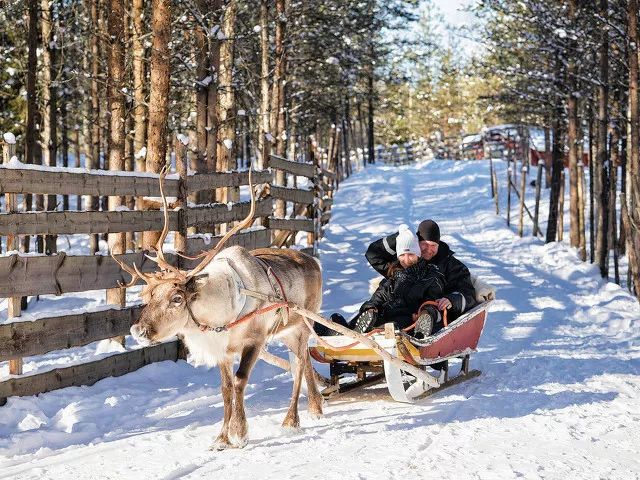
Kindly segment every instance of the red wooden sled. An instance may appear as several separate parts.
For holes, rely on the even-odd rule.
[[[441,389],[480,375],[480,370],[469,370],[470,354],[475,352],[487,318],[489,301],[480,304],[469,311],[432,336],[419,340],[401,331],[394,330],[392,324],[386,325],[385,332],[375,334],[370,337],[390,354],[404,361],[427,371],[429,365],[441,363],[440,374],[436,369],[425,379],[417,379],[394,364],[385,360],[373,349],[344,336],[329,336],[321,338],[327,345],[317,345],[310,348],[310,354],[316,360],[330,365],[330,385],[321,392],[327,396],[385,380],[390,394],[397,401],[410,403]],[[449,362],[453,359],[462,359],[462,365],[459,373],[453,377],[449,378]]]

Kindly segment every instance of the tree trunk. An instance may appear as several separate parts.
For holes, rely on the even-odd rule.
[[[218,164],[218,133],[220,120],[218,116],[218,109],[220,77],[217,73],[220,72],[220,53],[221,41],[219,37],[214,38],[210,36],[209,42],[210,67],[209,71],[213,79],[208,88],[208,92],[207,109],[208,113],[207,124],[207,171],[212,172],[216,171]],[[210,4],[213,15],[213,23],[218,26],[221,25],[222,8],[222,0],[211,0]],[[209,194],[210,201],[214,202],[219,200],[216,196],[216,190],[213,188]]]
[[[166,163],[167,140],[167,128],[170,80],[170,54],[169,43],[171,39],[171,0],[152,0],[151,30],[153,35],[151,57],[148,144],[146,160],[146,172],[159,173]],[[143,239],[143,248],[148,249],[156,245],[161,232],[144,232]]]
[[[62,96],[61,100],[60,109],[61,143],[62,155],[62,166],[65,168],[69,166],[69,121],[67,109],[67,103],[69,100],[68,96]],[[69,195],[63,195],[62,211],[69,210]],[[63,79],[64,84],[69,79]]]
[[[42,76],[42,89],[43,103],[41,137],[44,164],[50,167],[57,167],[57,85],[56,44],[54,40],[53,29],[53,4],[46,0],[41,0],[42,23],[41,27],[43,43],[42,57],[43,61]],[[45,254],[52,254],[57,252],[56,242],[57,236],[51,235],[45,235]],[[56,211],[57,201],[56,195],[46,195],[46,211]]]
[[[594,126],[593,109],[591,105],[589,105],[589,127],[588,125],[589,133],[589,183],[589,210],[590,232],[589,234],[590,238],[589,246],[590,252],[590,263],[595,263],[595,228],[594,195],[594,171],[595,157]]]
[[[275,52],[275,65],[272,94],[271,117],[271,130],[276,142],[276,155],[283,157],[285,153],[285,114],[284,110],[285,100],[284,96],[285,92],[286,58],[286,54],[284,46],[284,40],[286,32],[286,21],[285,0],[276,0]],[[286,203],[284,200],[276,199],[274,213],[276,217],[283,218],[286,214]],[[286,186],[286,173],[282,170],[276,170],[276,176],[275,181],[276,185]]]
[[[562,173],[564,169],[563,158],[563,149],[562,140],[563,134],[562,127],[563,123],[562,118],[563,110],[561,101],[558,95],[555,101],[554,114],[552,130],[552,148],[551,183],[550,200],[548,216],[548,222],[546,234],[546,243],[548,243],[556,241],[558,214],[558,207]],[[556,91],[560,91],[559,79],[561,66],[561,62],[558,53],[556,52],[555,68],[556,76]]]
[[[616,213],[617,183],[617,169],[620,162],[620,127],[626,120],[624,117],[620,118],[621,97],[620,90],[616,87],[613,97],[612,111],[615,112],[615,117],[610,128],[610,159],[608,171],[609,173],[609,183],[608,205],[607,204],[609,221],[608,223],[607,242],[609,249],[613,254],[614,282],[620,284],[619,273],[619,267],[617,241],[617,217]]]
[[[639,39],[638,30],[638,0],[628,0],[628,31],[629,43],[628,47],[629,63],[629,100],[630,122],[630,137],[629,154],[626,167],[626,189],[621,192],[621,215],[625,224],[626,250],[628,257],[629,272],[632,284],[629,288],[634,287],[636,296],[640,299],[640,231],[639,227],[640,223],[640,165],[639,144],[640,140],[638,118],[639,111],[638,92],[638,43]]]
[[[609,88],[608,84],[609,52],[609,46],[608,29],[602,28],[602,37],[599,52],[598,115],[598,140],[597,163],[594,167],[594,174],[601,179],[596,188],[597,215],[596,254],[602,278],[608,278],[608,201],[609,193],[608,182],[609,178],[608,173],[607,137],[608,125],[608,104]],[[600,0],[599,5],[603,21],[608,21],[608,0]]]
[[[90,47],[91,55],[91,104],[89,134],[90,148],[86,153],[86,162],[85,167],[89,169],[100,169],[100,146],[101,142],[100,133],[100,99],[99,82],[100,64],[99,33],[99,6],[100,0],[93,0],[90,7],[91,25]],[[87,211],[94,211],[99,209],[99,198],[96,196],[86,196],[84,208]],[[92,254],[98,251],[98,235],[94,234],[90,236],[90,251]]]
[[[235,93],[233,83],[233,75],[235,32],[237,9],[237,0],[229,0],[223,13],[222,28],[222,34],[224,38],[221,43],[220,50],[219,86],[220,92],[218,106],[218,122],[219,120],[217,151],[217,171],[226,171],[235,167],[236,137],[235,129],[236,111]],[[231,193],[229,188],[221,188],[221,197],[219,201],[226,203],[231,200]]]
[[[270,144],[272,143],[265,137],[270,133],[269,92],[269,46],[268,23],[268,0],[260,0],[260,40],[261,62],[260,92],[261,96],[260,109],[260,115],[258,125],[258,147],[260,160],[258,165],[258,169],[263,169],[268,168],[269,162]]]
[[[132,48],[133,78],[134,100],[133,98],[134,144],[133,151],[135,159],[135,171],[142,172],[146,171],[145,158],[145,149],[147,138],[147,133],[145,97],[145,51],[143,38],[144,32],[143,20],[144,8],[144,0],[132,0]]]
[[[576,97],[577,86],[576,77],[576,65],[575,61],[576,51],[576,41],[570,40],[568,46],[569,50],[568,57],[568,88],[569,94],[567,98],[568,116],[568,129],[567,133],[569,169],[569,191],[570,203],[569,207],[570,219],[570,246],[578,248],[580,244],[580,223],[578,189],[578,141],[582,141],[579,131],[578,110],[578,101]],[[572,26],[575,26],[575,21],[577,4],[577,0],[569,0],[569,18]]]
[[[109,40],[107,85],[108,91],[108,108],[110,121],[109,138],[109,171],[124,171],[125,135],[125,100],[123,92],[124,84],[124,38],[122,34],[124,30],[124,0],[109,0],[108,27]],[[109,233],[108,240],[110,252],[114,254],[121,254],[125,252],[125,233]],[[126,303],[126,290],[121,288],[107,290],[106,303],[124,307]],[[116,196],[109,196],[108,201],[109,210],[115,210],[124,205],[124,197]],[[124,336],[117,339],[124,345]]]
[[[545,187],[546,189],[550,188],[551,184],[551,140],[550,129],[548,125],[550,123],[550,119],[547,117],[546,122],[544,129],[544,137],[545,149],[544,158],[545,180]]]
[[[210,63],[207,34],[202,25],[198,23],[195,30],[196,58],[196,80],[195,84],[196,88],[195,98],[196,118],[196,134],[195,171],[201,173],[207,173],[207,119],[208,113],[207,108],[209,88],[209,84],[213,81],[213,76],[210,70]],[[195,203],[202,204],[207,203],[210,198],[210,193],[206,191],[200,191],[196,193]],[[202,13],[206,12],[207,8],[206,1],[201,1],[199,5]]]
[[[25,164],[33,164],[35,158],[36,136],[36,88],[37,59],[36,52],[38,44],[38,0],[29,0],[28,7],[29,24],[28,43],[27,76],[26,84],[27,102],[25,141]],[[32,195],[28,194],[24,196],[24,210],[29,212],[32,208]],[[22,250],[27,254],[30,250],[30,236],[24,236],[22,243]]]

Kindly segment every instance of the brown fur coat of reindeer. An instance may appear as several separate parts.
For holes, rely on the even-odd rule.
[[[159,271],[152,274],[143,274],[135,265],[131,268],[116,260],[123,269],[132,275],[131,286],[140,278],[146,282],[141,293],[145,306],[138,320],[131,328],[131,333],[140,343],[147,344],[159,342],[177,335],[182,337],[194,362],[208,365],[218,365],[221,373],[221,388],[224,404],[224,415],[222,429],[213,446],[217,449],[245,446],[247,441],[247,423],[244,406],[244,392],[250,374],[265,343],[271,338],[281,340],[297,358],[290,406],[283,422],[283,428],[299,428],[298,402],[303,374],[308,389],[308,411],[315,416],[322,415],[322,398],[317,388],[307,346],[310,332],[301,315],[273,310],[251,317],[244,317],[267,305],[263,301],[241,293],[245,289],[273,295],[273,280],[277,279],[287,300],[314,312],[320,309],[322,293],[321,269],[315,259],[299,251],[276,249],[258,249],[250,252],[239,246],[222,249],[226,241],[238,231],[251,225],[256,207],[250,172],[251,210],[248,216],[225,235],[214,249],[202,253],[200,263],[191,270],[181,270],[169,264],[164,257],[162,246],[168,232],[167,208],[162,185],[165,173],[160,175],[160,184],[165,210],[165,226],[156,246]],[[232,370],[234,362],[239,357],[240,361],[235,376]],[[250,320],[226,327],[242,317]]]

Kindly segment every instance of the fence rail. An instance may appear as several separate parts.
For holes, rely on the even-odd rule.
[[[134,371],[151,363],[167,360],[176,361],[179,357],[179,341],[173,341],[109,356],[105,358],[68,367],[58,368],[42,373],[31,375],[23,375],[0,382],[0,399],[12,396],[20,396],[33,395],[71,386],[93,385],[98,381],[107,377],[117,377]]]
[[[149,196],[155,197],[160,196],[159,175],[128,172],[116,172],[100,170],[78,171],[69,171],[49,170],[44,167],[35,168],[26,166],[0,166],[0,193],[25,193],[59,195],[124,196],[144,197]],[[184,193],[188,194],[204,190],[225,187],[236,187],[248,184],[248,172],[225,172],[188,175],[185,179]],[[164,190],[167,196],[176,196],[180,195],[180,180],[172,175],[165,179]],[[268,171],[254,171],[252,175],[254,184],[272,182],[272,173]]]

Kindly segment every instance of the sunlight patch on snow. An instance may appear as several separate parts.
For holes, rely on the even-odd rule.
[[[503,329],[503,338],[506,340],[524,339],[529,337],[536,331],[536,327],[508,327]]]
[[[540,297],[535,297],[530,300],[531,305],[536,308],[541,310],[548,309],[564,310],[566,308],[564,304],[556,299],[552,297],[548,296],[542,296]]]

